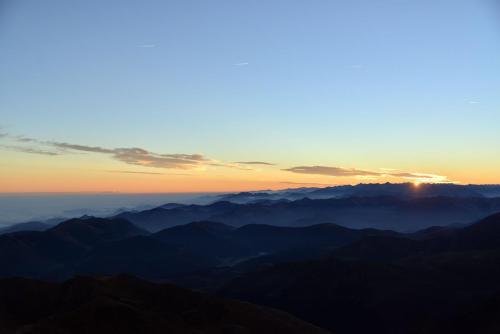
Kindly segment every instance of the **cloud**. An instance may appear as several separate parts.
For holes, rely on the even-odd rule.
[[[280,184],[296,185],[309,186],[331,186],[331,184],[320,183],[306,182],[295,182],[287,181],[283,181],[281,182],[277,182]]]
[[[295,173],[306,174],[311,174],[331,176],[339,177],[343,177],[368,176],[381,176],[380,173],[352,168],[335,167],[323,166],[299,166],[282,170]]]
[[[127,174],[137,174],[154,175],[165,175],[164,173],[148,172],[130,171],[111,170],[107,171],[106,172],[110,173]]]
[[[109,148],[98,146],[92,146],[53,141],[46,141],[20,136],[15,136],[8,134],[4,136],[13,141],[24,144],[32,144],[29,146],[3,146],[9,149],[27,153],[50,155],[57,155],[70,154],[78,152],[105,154],[116,160],[127,164],[158,168],[173,169],[181,169],[185,170],[202,168],[206,166],[215,166],[231,168],[237,168],[243,170],[250,170],[252,169],[235,164],[222,162],[208,158],[201,154],[165,154],[152,152],[142,148],[133,147],[131,148]]]
[[[58,152],[50,151],[41,149],[26,147],[11,145],[2,145],[1,147],[14,151],[26,153],[37,154],[41,155],[56,156],[61,154]]]
[[[150,167],[163,168],[186,169],[193,169],[201,166],[211,161],[200,154],[156,154],[140,148],[119,148],[114,150],[113,151],[113,158],[120,161],[130,164]]]
[[[453,183],[453,182],[449,180],[447,176],[425,173],[412,173],[402,172],[400,173],[396,173],[390,174],[390,176],[395,177],[401,178],[409,180],[416,182],[433,183]]]
[[[422,174],[403,172],[399,172],[401,173],[393,173],[389,174],[390,176],[404,178],[430,178],[434,177],[430,174]]]
[[[193,169],[211,161],[200,154],[159,154],[140,148],[118,148],[112,149],[96,146],[90,146],[57,142],[49,142],[49,144],[57,148],[64,150],[107,154],[111,155],[113,159],[129,164],[142,166],[159,168],[186,169]]]
[[[480,104],[480,102],[478,101],[472,100],[467,102],[470,104]]]
[[[389,177],[400,178],[416,182],[435,183],[454,183],[450,181],[447,176],[427,173],[412,172],[398,171],[394,169],[384,168],[384,172],[377,172],[352,168],[321,166],[300,166],[282,170],[302,174],[307,174],[322,175],[338,177],[355,177],[364,180],[373,180],[379,178]]]
[[[181,173],[171,173],[151,172],[135,171],[119,170],[109,170],[105,171],[108,173],[125,174],[135,174],[154,175],[161,175],[180,176],[190,176],[193,174]]]
[[[138,48],[155,48],[156,46],[156,44],[140,44],[142,45],[137,45]]]
[[[61,142],[49,142],[45,143],[46,142],[43,143],[48,144],[57,148],[64,150],[71,150],[87,152],[100,153],[112,153],[115,151],[112,149],[108,149],[100,147],[88,146],[82,145],[72,144]]]
[[[275,166],[275,164],[267,162],[259,161],[242,161],[238,162],[234,162],[238,164],[249,165],[262,165],[271,166]]]
[[[239,63],[235,63],[232,65],[240,67],[241,66],[246,66],[250,64],[247,62],[237,62]]]

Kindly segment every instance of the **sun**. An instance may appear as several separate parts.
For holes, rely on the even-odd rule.
[[[413,183],[414,187],[418,188],[418,186],[419,188],[422,182],[420,181],[414,181]]]

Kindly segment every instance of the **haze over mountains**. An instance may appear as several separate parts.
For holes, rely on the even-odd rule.
[[[217,197],[219,201],[209,205],[170,205],[139,212],[125,212],[118,215],[153,232],[175,225],[188,223],[194,221],[207,220],[220,222],[235,226],[242,226],[248,224],[267,224],[283,226],[304,226],[321,223],[333,223],[352,228],[368,228],[391,229],[399,231],[413,231],[432,226],[443,226],[451,224],[465,224],[500,210],[500,198],[492,196],[500,189],[499,186],[480,186],[470,185],[466,186],[447,184],[423,184],[418,187],[412,184],[362,184],[355,186],[342,186],[318,189],[314,188],[299,189],[275,192],[264,192],[231,194]]]

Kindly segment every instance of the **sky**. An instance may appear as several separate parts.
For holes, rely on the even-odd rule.
[[[0,192],[191,192],[234,191],[377,182],[425,182],[500,183],[500,2],[491,0],[269,0],[242,1],[62,0],[0,0]]]

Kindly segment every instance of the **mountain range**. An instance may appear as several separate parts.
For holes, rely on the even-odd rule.
[[[473,194],[466,195],[462,192],[453,196],[418,196],[375,194],[323,199],[264,199],[248,203],[218,202],[207,205],[186,205],[170,203],[151,210],[128,212],[106,218],[83,216],[56,224],[32,223],[16,226],[0,235],[0,329],[7,333],[108,333],[113,328],[143,328],[145,333],[169,332],[182,333],[231,333],[282,332],[355,334],[360,333],[424,334],[451,333],[497,333],[500,329],[500,204],[500,198]]]
[[[323,223],[331,223],[355,229],[366,228],[389,229],[402,232],[409,232],[434,226],[444,226],[452,224],[466,224],[493,213],[500,211],[500,198],[472,197],[412,197],[373,196],[369,197],[358,197],[319,199],[312,199],[306,198],[293,201],[284,200],[272,201],[260,201],[255,203],[241,204],[229,202],[218,202],[208,205],[179,205],[167,208],[161,207],[139,212],[127,212],[119,214],[117,218],[125,219],[148,231],[156,232],[162,229],[195,221],[214,221],[238,227],[250,224],[264,224],[280,226],[305,226]]]

